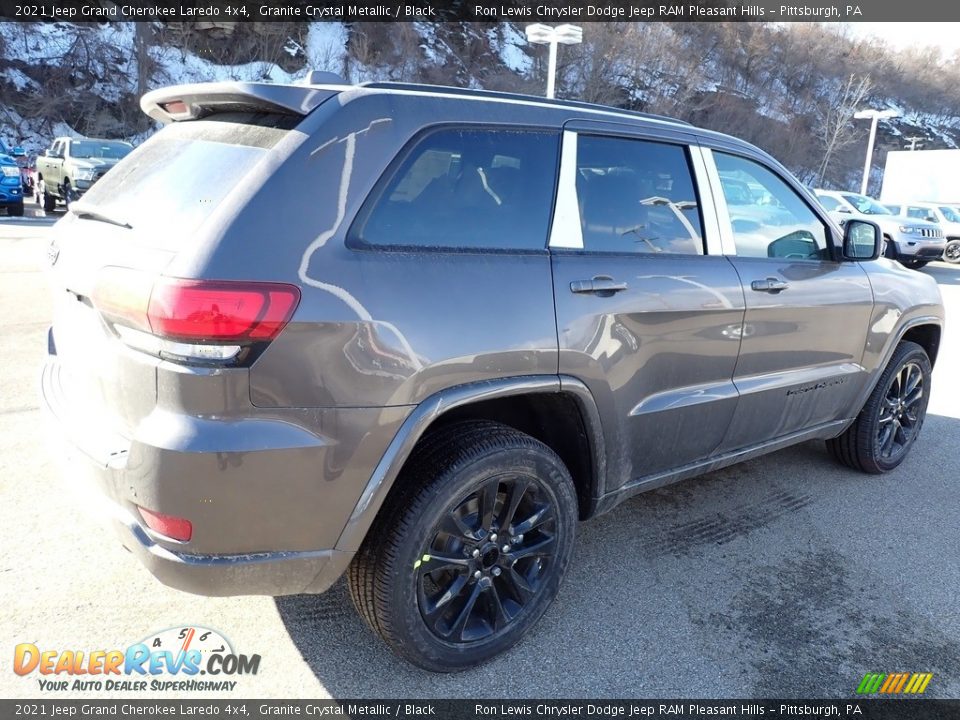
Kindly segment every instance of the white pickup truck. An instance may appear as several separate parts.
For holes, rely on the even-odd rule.
[[[54,210],[58,200],[67,204],[78,198],[104,174],[133,149],[132,145],[124,141],[95,139],[77,139],[62,137],[56,139],[48,149],[37,159],[37,174],[36,199],[47,212]]]

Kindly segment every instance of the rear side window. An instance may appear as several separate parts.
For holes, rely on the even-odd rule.
[[[545,250],[556,179],[559,135],[555,133],[507,129],[450,129],[432,131],[418,141],[367,203],[350,234],[350,244],[356,246],[402,249],[406,248],[516,250]]]
[[[703,254],[702,227],[698,202],[685,147],[642,140],[580,135],[577,147],[577,194],[580,212],[584,249],[623,253]]]
[[[299,121],[297,117],[255,113],[228,113],[201,120],[174,123],[166,127],[124,158],[85,194],[83,203],[129,223],[135,229],[130,240],[176,251],[190,242],[190,235],[268,152]]]

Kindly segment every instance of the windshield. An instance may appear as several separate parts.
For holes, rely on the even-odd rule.
[[[101,141],[84,140],[70,142],[70,156],[77,159],[121,159],[131,152],[132,147],[126,143],[115,141]]]
[[[960,213],[956,210],[948,206],[940,206],[939,209],[945,219],[949,222],[960,222]]]
[[[203,120],[173,123],[156,134],[121,161],[83,196],[83,206],[131,225],[137,232],[136,237],[153,246],[176,250],[189,242],[192,232],[208,217],[247,174],[287,132],[286,127],[297,121],[286,116],[241,114],[230,113]]]
[[[860,213],[867,215],[891,215],[890,210],[872,199],[866,196],[850,193],[843,193],[842,197],[848,202]]]

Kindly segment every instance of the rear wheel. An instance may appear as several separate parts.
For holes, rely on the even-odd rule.
[[[399,492],[391,496],[349,569],[349,588],[360,614],[397,654],[425,669],[442,672],[460,671],[480,663],[512,647],[538,620],[554,598],[572,553],[577,517],[576,493],[567,468],[550,448],[530,436],[503,425],[487,422],[468,422],[451,425],[425,440],[404,469]]]
[[[876,386],[852,426],[840,436],[828,441],[828,447],[835,458],[850,467],[870,473],[881,473],[894,469],[903,461],[916,439],[924,421],[930,393],[931,363],[923,347],[911,342],[901,342]]]

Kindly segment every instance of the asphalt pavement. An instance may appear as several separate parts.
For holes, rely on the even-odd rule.
[[[960,333],[949,327],[935,372],[928,418],[919,442],[900,469],[878,478],[837,467],[820,443],[809,443],[641,496],[580,527],[575,557],[558,599],[532,633],[516,649],[478,669],[451,676],[422,672],[396,659],[356,616],[342,582],[324,596],[203,598],[162,587],[121,546],[47,450],[37,395],[37,372],[43,356],[50,309],[42,267],[50,218],[0,219],[0,501],[0,657],[0,698],[149,697],[150,693],[44,693],[35,675],[19,678],[10,668],[15,644],[31,641],[42,649],[122,649],[165,628],[194,625],[216,628],[242,653],[262,655],[258,674],[241,677],[231,697],[437,698],[850,697],[866,672],[932,672],[927,697],[960,697],[960,507],[957,490],[960,462]],[[960,316],[960,267],[937,263],[922,270],[938,280],[951,316]]]

